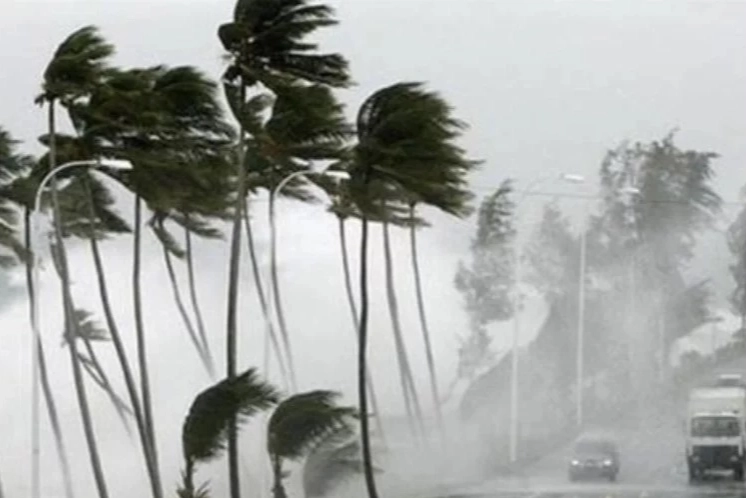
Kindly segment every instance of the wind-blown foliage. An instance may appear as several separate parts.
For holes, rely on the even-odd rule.
[[[464,152],[455,142],[465,125],[451,116],[451,108],[438,94],[426,91],[420,83],[398,83],[379,90],[364,101],[357,114],[356,125],[357,141],[354,145],[347,166],[351,176],[350,187],[351,198],[361,213],[360,304],[358,363],[358,391],[361,426],[361,441],[367,490],[370,498],[377,498],[368,429],[368,402],[366,390],[368,315],[367,253],[369,219],[382,218],[384,209],[390,206],[377,193],[394,190],[433,205],[445,212],[458,215],[464,212],[465,206],[461,196],[444,196],[443,192],[466,191],[466,175],[476,164],[465,158]]]
[[[239,138],[236,148],[236,193],[231,238],[228,291],[226,337],[226,366],[229,379],[236,374],[237,315],[238,309],[238,277],[240,269],[241,224],[247,190],[247,168],[254,169],[253,160],[258,159],[247,152],[246,135],[252,136],[261,122],[257,117],[259,109],[266,105],[267,96],[247,95],[249,89],[257,88],[259,83],[277,93],[279,88],[296,83],[307,83],[336,87],[348,85],[349,81],[347,62],[341,55],[319,53],[317,45],[306,40],[307,36],[324,27],[336,24],[332,9],[324,5],[310,5],[307,0],[237,0],[231,21],[218,27],[218,36],[228,55],[229,63],[223,75],[224,89],[229,106],[239,125]],[[238,451],[235,429],[231,428],[229,436],[229,482],[231,498],[240,498],[240,483],[238,467]]]
[[[42,93],[37,97],[36,102],[47,105],[47,113],[49,144],[49,150],[46,161],[42,163],[50,171],[57,167],[56,125],[55,110],[58,102],[70,109],[78,100],[91,94],[92,89],[99,85],[105,71],[107,60],[114,52],[114,47],[106,42],[98,33],[95,27],[88,26],[76,31],[65,39],[58,47],[44,72],[42,84]],[[87,397],[76,340],[70,340],[68,349],[83,427],[91,463],[92,472],[100,498],[108,498],[107,485],[94,432],[92,417]],[[57,268],[62,284],[62,297],[64,310],[66,334],[70,337],[75,337],[74,329],[77,325],[74,315],[74,306],[62,228],[62,220],[56,178],[51,185],[54,220],[54,243],[56,248]]]
[[[229,427],[234,419],[239,423],[243,423],[256,414],[269,408],[277,402],[279,397],[274,388],[260,379],[255,370],[252,368],[235,377],[223,380],[198,394],[194,400],[182,427],[182,450],[185,463],[183,490],[184,496],[196,496],[193,481],[195,464],[207,462],[219,457],[226,448]]]
[[[273,490],[275,498],[282,498],[286,496],[282,481],[285,476],[282,462],[301,459],[322,442],[342,430],[349,429],[349,423],[356,413],[354,408],[339,406],[335,403],[340,393],[322,390],[317,390],[294,395],[282,401],[275,409],[269,420],[267,430],[267,448],[273,468],[274,480]]]
[[[16,205],[20,201],[15,191],[13,182],[32,169],[33,158],[17,153],[16,148],[19,142],[13,139],[9,132],[0,127],[0,269],[7,268],[25,259],[25,251],[18,228],[19,219]]]
[[[356,438],[356,434],[348,426],[340,426],[318,442],[309,452],[304,464],[302,479],[304,492],[307,498],[320,498],[328,494],[334,489],[345,481],[363,472],[363,466],[360,456],[360,442]]]

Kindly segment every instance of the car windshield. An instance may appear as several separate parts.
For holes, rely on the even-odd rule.
[[[740,432],[738,420],[734,417],[720,417],[710,416],[708,417],[698,417],[693,419],[691,431],[693,437],[727,437],[738,436]]]
[[[575,451],[576,454],[591,455],[613,455],[615,452],[615,448],[614,443],[607,441],[583,441],[576,444]]]

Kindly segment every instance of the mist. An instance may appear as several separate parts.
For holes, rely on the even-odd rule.
[[[625,140],[654,141],[678,126],[677,142],[688,149],[717,151],[713,187],[725,200],[723,220],[731,221],[745,200],[738,193],[745,180],[745,9],[740,2],[494,2],[489,0],[384,2],[368,0],[332,1],[341,24],[319,36],[320,45],[349,57],[356,86],[339,92],[350,116],[372,90],[399,80],[422,80],[443,94],[469,127],[461,145],[484,164],[470,181],[478,203],[509,177],[522,189],[544,174],[577,173],[588,179],[582,190],[549,182],[543,186],[544,193],[597,195],[597,173],[604,154]],[[378,454],[382,495],[393,498],[476,482],[507,466],[508,408],[508,363],[512,321],[492,322],[487,328],[497,358],[468,382],[457,378],[459,340],[468,334],[470,320],[453,279],[459,262],[468,258],[476,217],[460,220],[429,209],[422,213],[431,226],[418,231],[425,298],[442,394],[454,387],[445,403],[447,441],[438,438],[418,320],[407,230],[392,229],[396,291],[413,372],[431,430],[429,442],[418,444],[408,436],[385,293],[381,226],[373,225],[370,246],[371,319],[369,357],[392,451]],[[94,23],[117,48],[117,65],[195,64],[217,80],[225,66],[214,29],[231,15],[233,3],[220,0],[175,1],[11,0],[0,20],[0,52],[6,68],[0,76],[0,122],[21,139],[24,152],[42,153],[37,137],[45,131],[45,114],[33,106],[43,70],[59,41],[80,26]],[[336,221],[323,202],[310,206],[284,200],[278,203],[280,286],[296,357],[300,390],[320,388],[342,391],[344,404],[356,404],[355,334],[346,302]],[[159,244],[151,232],[144,231],[142,290],[163,486],[169,495],[180,479],[182,422],[195,395],[214,382],[204,371],[180,321]],[[10,497],[29,493],[31,333],[23,270],[0,272],[0,375],[5,381],[0,393],[0,470],[4,492]],[[551,303],[527,284],[521,335],[524,392],[533,391],[520,405],[525,441],[549,441],[574,418],[572,413],[551,414],[551,372],[573,369],[574,356],[534,340],[543,335],[561,342],[568,336],[553,335],[547,317],[559,318],[571,328],[577,312],[573,306],[554,316]],[[46,253],[40,288],[43,338],[79,497],[95,496],[62,334],[63,320],[59,282]],[[729,256],[721,231],[701,234],[687,277],[688,284],[710,277],[713,294],[711,309],[723,320],[677,342],[669,360],[674,368],[685,351],[727,344],[736,320],[726,301],[733,283],[728,275]],[[144,495],[148,486],[135,435],[129,436],[105,395],[89,382],[95,427],[112,496]],[[224,371],[228,242],[199,240],[195,247],[198,291],[218,372]],[[135,353],[131,282],[132,240],[128,235],[103,242],[103,256],[117,319],[132,359]],[[239,326],[239,369],[264,365],[264,324],[252,278],[246,246],[242,241]],[[75,302],[104,322],[90,253],[85,242],[68,243]],[[256,485],[267,457],[256,450],[258,419],[242,434],[246,496],[263,496]],[[62,481],[46,414],[42,413],[43,496],[62,496]],[[542,207],[551,196],[527,197],[516,220],[520,238],[527,241],[540,223]],[[266,198],[253,201],[253,222],[261,269],[265,277],[268,246]],[[225,463],[221,461],[199,468],[198,481],[209,480],[215,496],[226,495]],[[577,235],[590,209],[584,199],[561,198],[560,205]],[[347,222],[351,266],[357,276],[359,225]],[[653,297],[642,293],[633,319],[641,322],[656,311]],[[96,347],[105,365],[115,372],[116,360],[109,343]],[[364,496],[358,478],[338,490],[336,496]],[[616,398],[612,379],[599,380],[599,399]],[[120,192],[119,211],[131,221],[132,200]],[[606,429],[625,433],[630,420],[607,421]],[[182,293],[186,292],[186,267],[176,262]],[[282,386],[276,365],[271,361],[268,379]],[[111,374],[118,392],[124,392],[119,375]],[[655,416],[643,412],[637,420],[642,424]]]

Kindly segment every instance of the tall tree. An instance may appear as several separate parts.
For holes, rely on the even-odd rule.
[[[464,158],[464,152],[454,142],[464,127],[463,123],[454,119],[447,103],[437,94],[426,91],[419,83],[398,83],[378,91],[364,101],[357,115],[356,126],[357,141],[353,147],[349,168],[351,177],[351,195],[361,213],[360,304],[358,363],[358,396],[361,425],[361,441],[364,464],[364,474],[369,498],[378,497],[375,483],[368,427],[368,402],[366,389],[368,316],[368,267],[367,263],[368,223],[370,218],[380,216],[382,204],[377,185],[393,185],[396,190],[406,192],[427,202],[436,199],[446,186],[466,186],[465,176],[473,163]],[[438,207],[448,213],[458,214],[461,205],[445,203]]]
[[[348,180],[340,180],[326,187],[331,199],[329,210],[336,216],[338,223],[338,236],[340,243],[340,249],[344,283],[353,326],[352,331],[356,339],[359,327],[358,313],[353,288],[346,233],[346,220],[350,217],[359,217],[359,213],[355,210],[355,206],[350,197]],[[376,431],[386,446],[386,437],[383,426],[373,379],[369,369],[367,369],[366,378],[368,393],[371,402],[372,412],[376,425]]]
[[[288,498],[282,480],[287,476],[283,465],[288,461],[296,461],[305,457],[322,441],[332,434],[349,427],[355,412],[353,408],[338,406],[335,399],[340,396],[332,391],[316,390],[294,395],[280,402],[270,417],[267,428],[267,449],[273,471],[273,498]]]
[[[686,285],[682,275],[683,270],[692,257],[697,235],[703,230],[711,227],[721,207],[721,199],[712,188],[711,182],[714,174],[712,164],[718,157],[716,153],[681,149],[675,145],[673,131],[659,141],[648,143],[624,144],[607,154],[601,166],[600,177],[603,199],[602,212],[590,235],[597,240],[594,251],[611,263],[611,271],[619,274],[620,254],[625,255],[625,270],[636,287],[629,292],[632,305],[639,310],[652,304],[642,301],[641,297],[653,294],[661,309],[669,309],[668,301],[678,295]],[[631,329],[639,332],[630,336],[642,342],[660,338],[658,346],[646,348],[650,351],[662,353],[675,338],[689,331],[675,329],[665,324],[657,324],[658,332],[642,324],[631,325]],[[655,358],[644,355],[642,367],[650,368]],[[663,316],[667,322],[673,322],[677,316]],[[638,313],[627,313],[632,316],[644,316]]]
[[[39,179],[33,177],[35,162],[31,156],[20,154],[15,150],[18,143],[8,132],[0,127],[0,249],[5,248],[7,254],[0,254],[0,269],[20,261],[24,261],[31,323],[35,329],[34,301],[37,297],[37,291],[34,287],[32,275],[34,260],[31,253],[31,239],[32,235],[31,212],[35,188]],[[58,458],[60,462],[66,498],[73,498],[72,480],[65,442],[54,397],[49,380],[43,344],[40,340],[36,353],[39,364],[39,379],[51,426]],[[24,215],[23,245],[19,245],[17,224],[18,220],[17,210],[22,208]]]
[[[326,161],[338,159],[343,152],[343,145],[350,132],[340,105],[326,86],[315,84],[307,85],[287,84],[274,89],[275,98],[266,97],[270,118],[260,126],[249,129],[252,137],[247,146],[247,154],[252,166],[252,178],[249,183],[251,191],[266,187],[269,193],[269,220],[272,238],[276,236],[274,209],[276,195],[283,195],[304,201],[310,201],[315,199],[304,187],[304,183],[300,178],[285,184],[281,192],[276,190],[289,174],[308,171],[314,161]],[[277,267],[277,251],[275,241],[271,239],[270,250],[270,274],[274,308],[282,341],[284,346],[291,387],[296,388],[295,370],[290,337],[283,309]],[[271,100],[275,101],[269,106]]]
[[[239,124],[239,138],[236,148],[236,166],[237,194],[232,227],[229,269],[226,340],[227,376],[231,378],[236,375],[237,310],[241,239],[241,218],[246,195],[246,135],[251,125],[251,113],[246,113],[251,107],[252,100],[247,101],[248,91],[261,83],[270,88],[284,81],[295,80],[334,86],[343,86],[349,83],[347,63],[339,54],[319,54],[317,45],[306,41],[306,37],[320,28],[336,24],[332,9],[325,5],[311,5],[305,0],[236,0],[232,21],[219,26],[218,35],[225,50],[229,53],[230,62],[223,76],[225,93],[233,114]],[[231,498],[240,498],[236,429],[233,423],[229,429],[228,443],[230,492]]]
[[[154,494],[162,495],[158,466],[157,444],[153,420],[146,337],[143,318],[140,273],[140,250],[143,224],[143,203],[153,212],[171,214],[191,202],[195,211],[204,207],[194,199],[213,200],[212,196],[200,196],[213,184],[204,182],[213,175],[220,178],[225,154],[224,148],[233,136],[232,130],[222,119],[222,111],[216,97],[216,85],[197,70],[188,66],[173,67],[157,66],[143,69],[111,69],[106,72],[105,79],[92,93],[89,100],[70,107],[71,118],[83,140],[98,154],[126,158],[133,164],[134,170],[113,175],[135,194],[135,211],[132,278],[138,365],[140,372],[140,401],[148,455],[146,459]]]
[[[469,334],[463,341],[460,351],[460,363],[458,369],[464,379],[469,379],[481,368],[488,365],[493,356],[490,346],[491,339],[485,330],[486,325],[494,321],[502,321],[511,318],[514,312],[511,298],[514,270],[513,245],[516,234],[514,226],[514,217],[515,205],[512,199],[513,185],[510,180],[504,180],[497,190],[482,201],[478,211],[476,233],[470,247],[471,261],[468,265],[460,262],[455,278],[455,287],[462,293],[466,310],[468,314],[470,330]]]
[[[56,128],[55,109],[58,102],[66,105],[87,94],[98,84],[104,70],[107,58],[112,55],[114,48],[99,35],[94,27],[88,26],[75,31],[59,45],[45,71],[43,77],[43,92],[37,99],[38,103],[47,105],[48,132],[50,139],[48,159],[48,170],[52,171],[57,165],[56,152]],[[100,498],[106,498],[108,494],[106,483],[95,437],[91,415],[77,351],[74,314],[74,307],[70,285],[69,274],[63,239],[56,184],[52,181],[52,205],[54,214],[55,242],[59,259],[59,274],[62,284],[63,304],[67,337],[71,337],[68,347],[78,401],[93,473]]]

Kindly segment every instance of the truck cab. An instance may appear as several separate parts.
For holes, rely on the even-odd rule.
[[[712,470],[733,470],[735,479],[744,480],[745,450],[745,420],[744,416],[745,390],[736,386],[694,389],[689,400],[686,437],[687,443],[687,459],[690,481],[699,480],[705,472]]]

